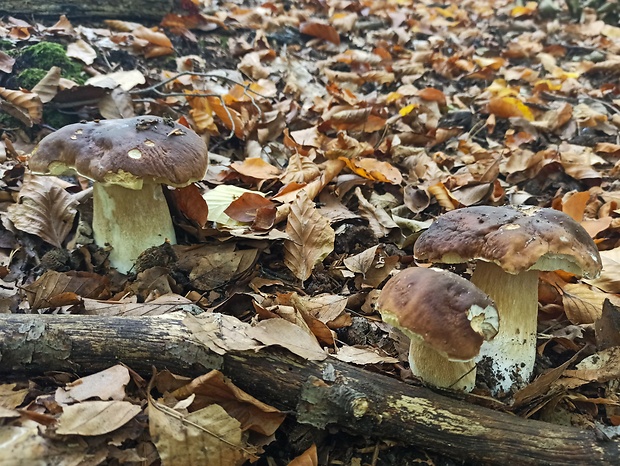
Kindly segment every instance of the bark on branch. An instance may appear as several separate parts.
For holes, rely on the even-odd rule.
[[[573,464],[602,465],[615,464],[620,456],[620,443],[613,441],[600,441],[592,431],[554,425],[521,418],[443,396],[427,389],[413,386],[333,359],[317,362],[303,360],[283,350],[265,349],[258,352],[232,352],[221,356],[213,353],[194,339],[179,316],[146,317],[55,316],[51,315],[0,315],[0,373],[38,374],[54,370],[73,371],[82,375],[103,369],[120,362],[145,375],[150,374],[152,366],[191,376],[199,375],[210,369],[219,369],[241,388],[261,400],[284,410],[296,412],[297,421],[321,427],[334,424],[362,435],[393,439],[460,459],[497,464],[509,463],[559,465]]]
[[[70,20],[80,17],[111,19],[118,18],[135,18],[160,20],[167,13],[171,11],[173,6],[173,0],[111,0],[92,2],[85,2],[81,0],[49,0],[45,1],[35,0],[1,0],[0,5],[0,13],[15,15],[33,15],[57,17],[62,14],[66,15]]]

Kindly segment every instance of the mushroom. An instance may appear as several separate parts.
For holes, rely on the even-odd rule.
[[[414,255],[417,260],[434,263],[462,263],[472,260],[476,261],[471,281],[494,300],[500,315],[501,327],[493,341],[484,344],[480,352],[479,361],[487,360],[491,372],[487,375],[494,395],[508,393],[528,383],[533,374],[536,352],[538,297],[538,271],[564,270],[573,274],[590,278],[598,276],[602,267],[601,259],[595,244],[583,227],[566,214],[552,209],[529,206],[507,207],[476,206],[451,211],[439,217],[417,240],[414,246]]]
[[[474,358],[478,353],[483,341],[493,338],[498,333],[498,313],[491,299],[467,280],[453,273],[439,269],[409,268],[400,272],[389,280],[380,293],[377,307],[384,321],[402,331],[410,338],[409,363],[414,375],[433,386],[469,391],[474,387],[476,375]]]
[[[95,243],[101,247],[111,246],[110,263],[122,273],[129,271],[139,254],[150,247],[161,244],[166,240],[176,244],[175,230],[161,184],[182,187],[202,179],[208,167],[208,153],[207,146],[203,139],[190,129],[171,120],[153,116],[145,116],[125,119],[84,122],[66,126],[42,139],[32,153],[28,164],[33,173],[47,175],[60,175],[76,173],[93,181],[93,231]]]

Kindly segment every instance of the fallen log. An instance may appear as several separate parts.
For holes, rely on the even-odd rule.
[[[319,427],[335,425],[357,434],[383,439],[393,439],[407,445],[416,446],[457,459],[493,464],[550,465],[603,465],[616,464],[620,455],[620,444],[615,441],[600,441],[593,431],[542,423],[467,403],[329,358],[320,362],[304,360],[282,349],[266,348],[259,351],[230,352],[220,355],[212,352],[196,340],[183,322],[183,317],[174,314],[156,317],[113,317],[66,315],[31,315],[1,314],[0,319],[0,373],[32,375],[50,371],[70,371],[83,375],[101,370],[120,362],[145,375],[150,375],[153,366],[189,376],[200,375],[211,369],[219,369],[241,388],[262,401],[295,414],[297,421]]]
[[[57,17],[64,14],[70,19],[81,18],[95,18],[110,19],[125,18],[161,20],[165,14],[171,11],[173,6],[173,0],[107,0],[103,2],[85,2],[81,0],[48,0],[43,2],[38,0],[3,0],[0,4],[0,13],[14,15],[28,15]]]

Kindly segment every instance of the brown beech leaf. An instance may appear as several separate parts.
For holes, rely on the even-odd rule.
[[[143,410],[138,406],[126,401],[85,401],[76,404],[63,407],[63,413],[61,414],[56,432],[62,435],[73,435],[92,436],[101,435],[115,430],[124,425]]]
[[[173,45],[169,38],[163,33],[140,25],[131,31],[134,36],[138,38],[146,40],[150,43],[157,46],[168,48],[172,48]]]
[[[263,196],[259,194],[251,193],[244,193],[237,199],[230,204],[224,211],[224,213],[235,220],[242,222],[251,222],[260,229],[264,230],[273,226],[276,214],[276,207],[274,203]]]
[[[0,50],[0,72],[9,73],[11,73],[13,66],[15,62],[15,59],[4,52]]]
[[[459,203],[456,199],[453,198],[443,183],[440,182],[427,188],[428,192],[436,198],[441,207],[448,211],[453,210],[458,207]]]
[[[87,65],[91,65],[97,57],[97,53],[87,42],[82,39],[78,39],[76,42],[70,43],[67,47],[67,55],[68,57],[77,59]]]
[[[320,262],[334,250],[335,233],[327,219],[318,213],[314,204],[308,196],[306,192],[302,190],[290,207],[290,211],[285,231],[292,240],[284,240],[284,261],[286,265],[297,278],[304,281],[309,278],[315,265]]]
[[[256,448],[248,445],[248,434],[241,429],[239,421],[228,414],[221,406],[214,404],[188,414],[186,410],[176,410],[156,401],[149,394],[148,399],[149,431],[159,454],[162,466],[191,465],[228,466],[241,466],[249,459],[256,460]]]
[[[275,345],[283,347],[296,354],[306,359],[320,361],[327,358],[327,354],[322,349],[314,335],[308,333],[298,326],[282,318],[275,318],[261,321],[247,331],[248,336],[266,345],[270,346]]]
[[[20,90],[16,90],[0,87],[0,97],[3,97],[7,102],[20,109],[26,112],[31,122],[26,122],[30,127],[34,123],[39,123],[42,117],[43,105],[40,98],[36,93]],[[3,109],[15,117],[23,121],[23,119],[9,111],[9,109],[3,107]]]
[[[169,394],[178,400],[185,399],[194,394],[193,402],[187,407],[191,411],[195,411],[215,403],[225,409],[227,413],[239,421],[243,431],[250,430],[268,436],[273,435],[285,419],[286,415],[277,409],[258,400],[235,385],[218,370],[213,370],[206,374],[194,379],[186,385],[175,390]]]
[[[48,103],[57,95],[61,74],[61,68],[53,66],[39,82],[33,87],[32,92],[37,94],[39,96],[42,103]]]
[[[561,293],[565,312],[569,320],[575,324],[589,324],[593,323],[601,317],[602,313],[603,302],[608,295],[599,291],[592,290],[589,286],[581,283],[571,284],[562,285]]]
[[[264,161],[258,157],[246,158],[242,163],[237,162],[231,163],[231,168],[238,172],[240,174],[249,177],[261,180],[264,180],[276,178],[280,175],[280,170],[276,167]]]
[[[109,282],[106,277],[96,274],[87,272],[73,271],[63,273],[49,270],[45,273],[33,283],[24,287],[28,301],[33,309],[38,309],[48,307],[57,307],[65,305],[79,303],[81,297],[85,298],[104,299],[109,296]]]
[[[7,213],[8,217],[17,229],[37,236],[56,247],[62,247],[62,243],[72,228],[78,202],[73,196],[66,191],[60,180],[54,177],[34,176],[27,176],[25,180],[19,195],[19,203],[10,205]]]
[[[178,208],[188,219],[193,221],[202,228],[207,224],[209,209],[207,203],[200,192],[198,188],[195,184],[191,184],[185,187],[179,188],[169,191],[174,199]]]
[[[583,220],[584,212],[589,199],[590,199],[590,193],[586,191],[584,192],[577,192],[569,194],[562,202],[562,211],[572,217],[575,221],[580,222]]]
[[[400,171],[392,165],[390,163],[377,160],[373,158],[350,159],[345,157],[339,158],[344,161],[351,170],[358,175],[370,180],[389,183],[397,185],[402,183],[402,176]]]
[[[284,186],[285,185],[292,182],[301,183],[306,183],[318,177],[321,172],[317,165],[308,157],[302,156],[297,152],[290,157],[285,172],[280,176],[280,180]]]
[[[336,29],[332,26],[326,23],[315,21],[304,21],[299,26],[299,31],[304,34],[319,38],[338,45],[340,44],[340,37]]]
[[[289,462],[288,466],[319,466],[318,454],[316,445],[314,444],[310,447],[300,455]]]
[[[117,365],[104,370],[81,378],[67,384],[64,388],[60,387],[56,390],[55,397],[56,402],[64,404],[68,404],[93,398],[98,398],[102,400],[123,400],[125,396],[125,388],[130,380],[130,375],[128,370],[125,366]]]

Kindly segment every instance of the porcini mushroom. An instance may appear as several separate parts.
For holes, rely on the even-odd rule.
[[[78,174],[93,181],[93,233],[96,244],[102,247],[108,245],[112,247],[109,258],[111,265],[123,273],[129,271],[139,254],[150,247],[161,244],[166,240],[176,244],[175,231],[161,185],[181,187],[202,179],[208,167],[208,149],[202,138],[190,129],[171,120],[153,116],[143,116],[128,119],[93,121],[68,125],[42,139],[35,148],[29,161],[29,166],[33,173],[48,175]]]
[[[491,299],[467,280],[453,273],[439,269],[407,268],[391,278],[380,292],[377,307],[384,321],[404,332],[410,339],[409,364],[414,375],[434,386],[469,391],[473,389],[476,376],[474,359],[483,341],[494,337],[498,330],[498,313]]]
[[[597,277],[603,265],[596,245],[582,226],[567,215],[557,210],[530,206],[506,207],[477,206],[453,210],[439,217],[417,240],[414,246],[414,255],[417,260],[432,263],[459,263],[475,261],[475,268],[471,281],[495,301],[500,317],[501,325],[498,335],[490,342],[486,342],[481,349],[479,360],[487,359],[490,366],[490,381],[494,395],[507,394],[529,382],[533,373],[536,351],[538,296],[538,271],[564,270],[578,276]]]

